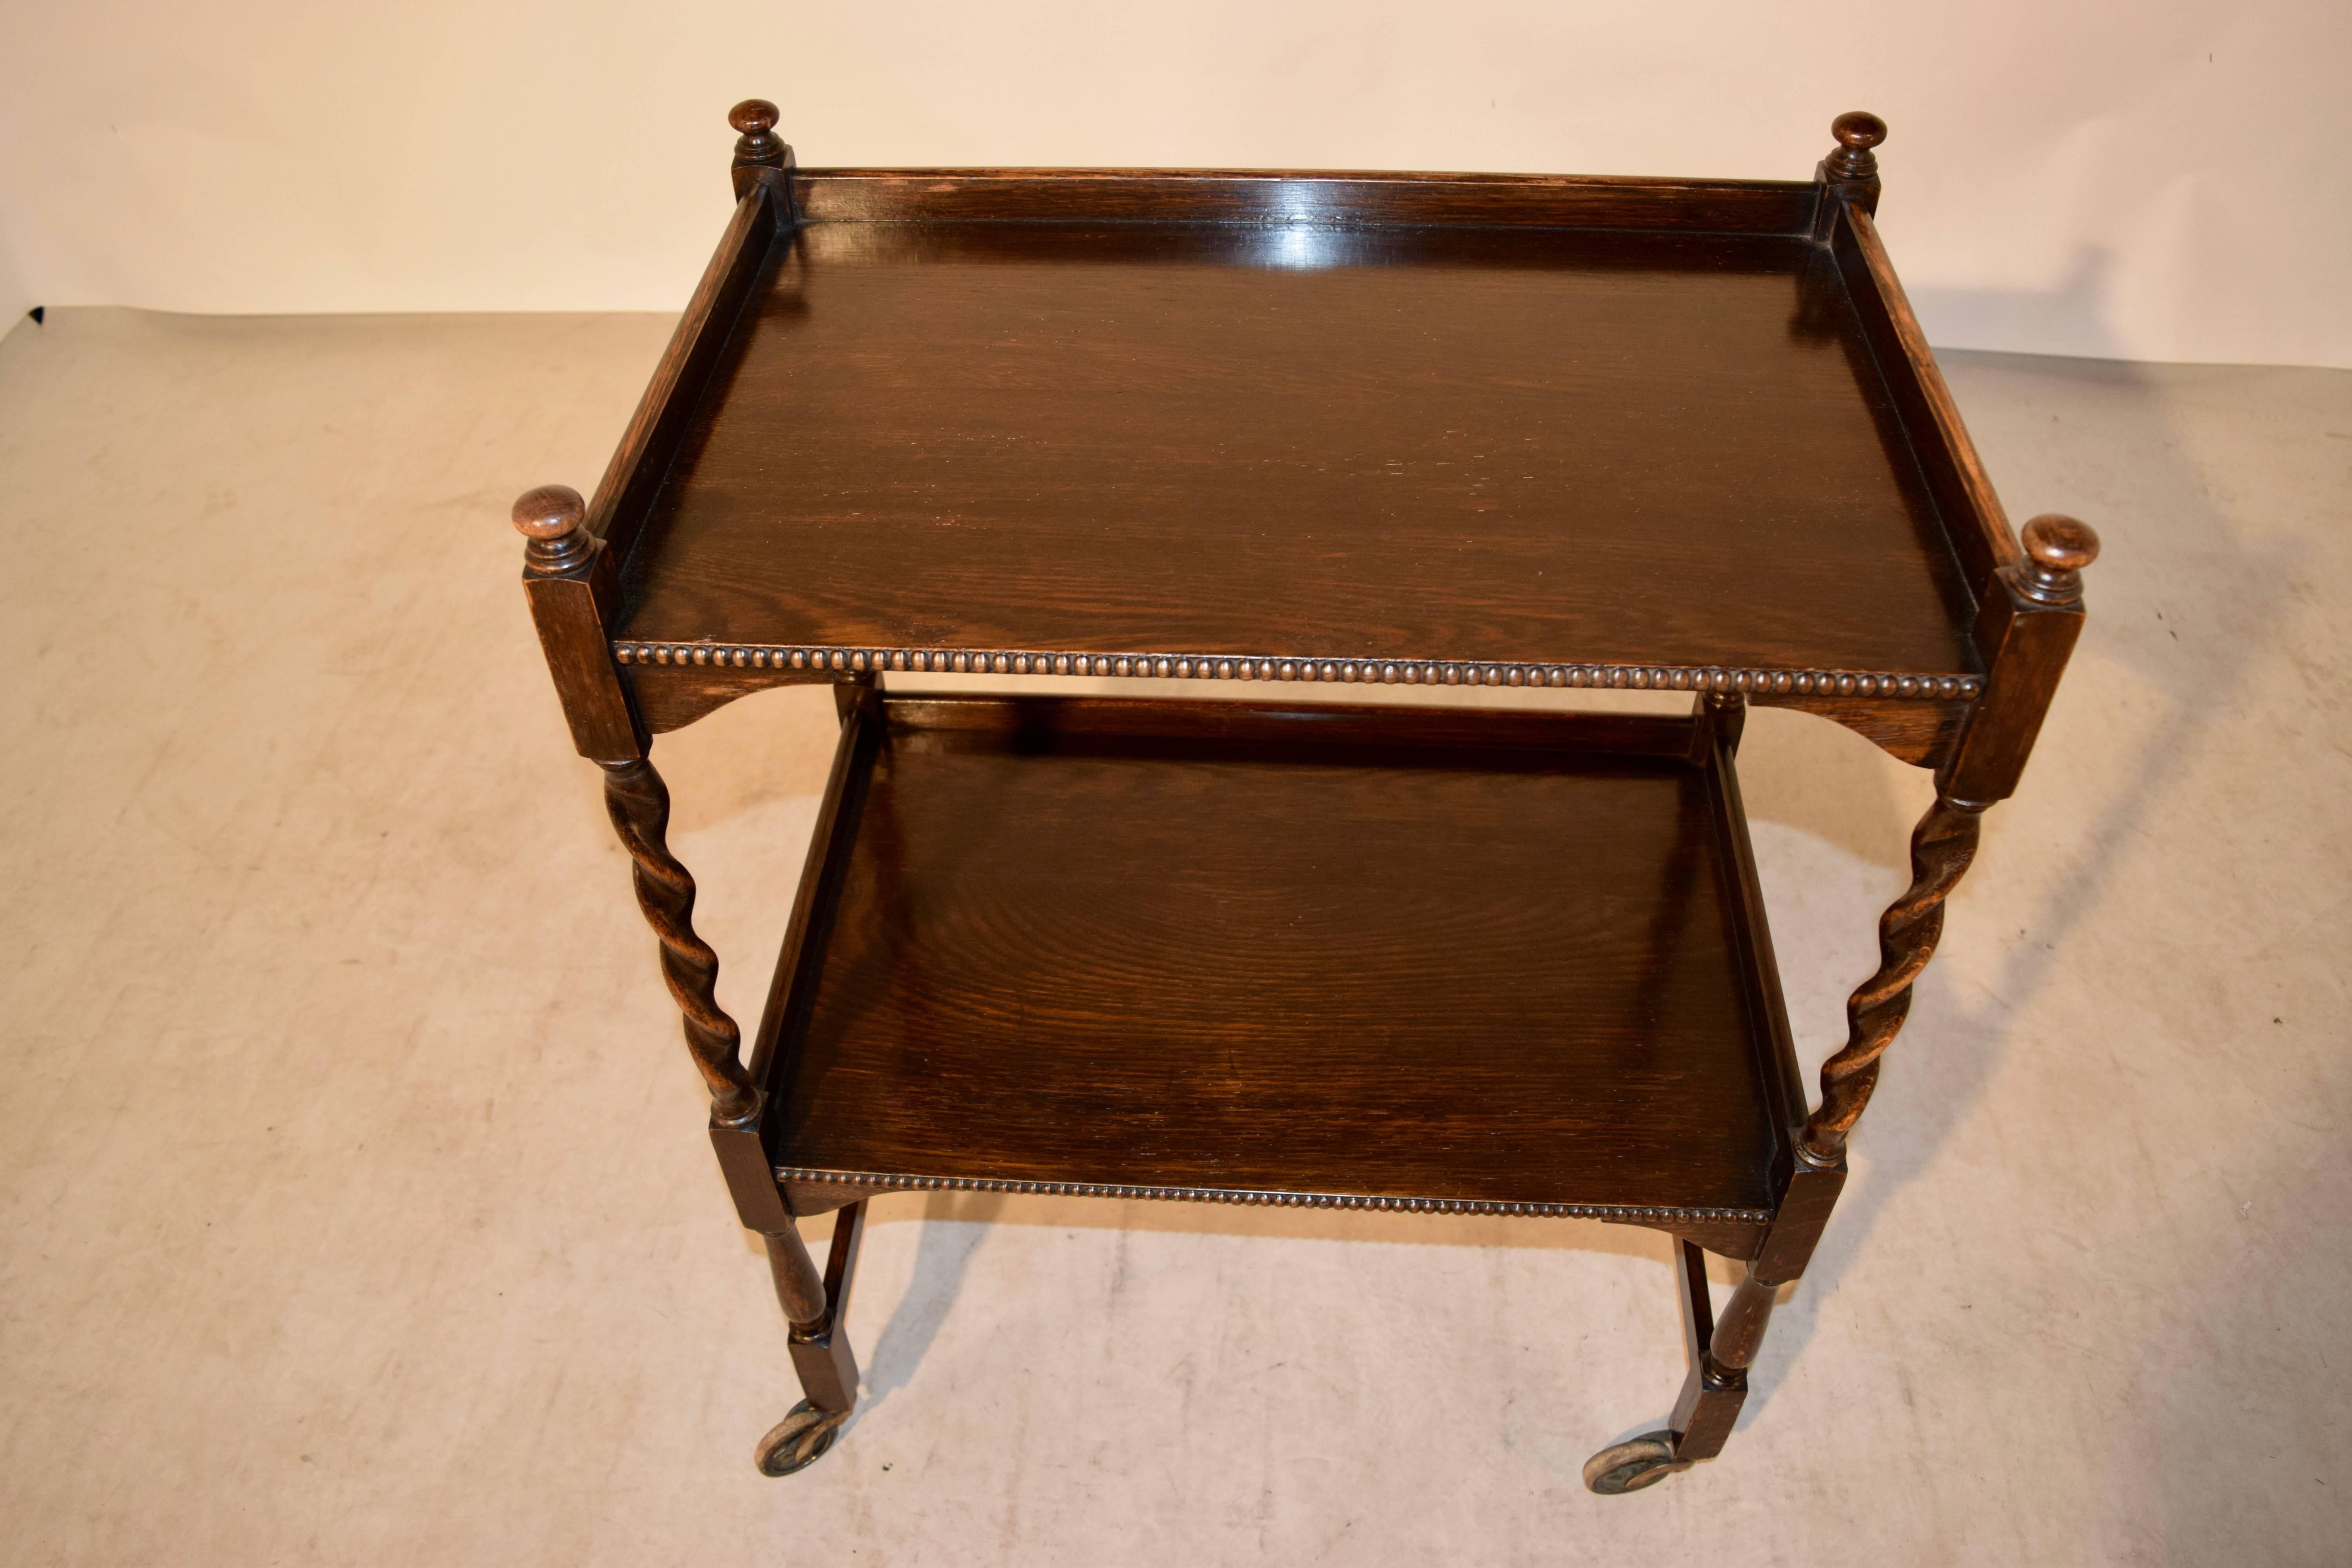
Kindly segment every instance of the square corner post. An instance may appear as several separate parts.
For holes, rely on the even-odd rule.
[[[1767,1284],[1783,1284],[1801,1275],[1845,1176],[1844,1147],[1875,1086],[1880,1060],[1906,1019],[1912,989],[1940,940],[1944,903],[1973,859],[1985,810],[2013,793],[2084,622],[2081,571],[2097,558],[2099,541],[2086,523],[2053,513],[2033,518],[2015,540],[1986,489],[1988,514],[1979,520],[1990,552],[1971,639],[1986,674],[1982,690],[1936,767],[1937,799],[1915,828],[1911,842],[1912,883],[1880,919],[1880,968],[1848,999],[1848,1041],[1821,1068],[1822,1103],[1805,1122],[1782,1212],[1752,1269]],[[1821,163],[1813,238],[1826,243],[1843,206],[1874,215],[1881,188],[1874,148],[1886,138],[1886,126],[1874,115],[1854,111],[1832,122],[1838,147]],[[1953,435],[1969,467],[1975,459],[1952,414]]]
[[[1688,1372],[1667,1427],[1603,1449],[1584,1467],[1588,1487],[1604,1494],[1638,1490],[1722,1451],[1747,1396],[1747,1372],[1761,1344],[1780,1289],[1801,1277],[1846,1180],[1845,1144],[1875,1085],[1879,1061],[1906,1018],[1912,988],[1941,938],[1943,904],[1974,858],[1982,812],[2013,793],[2083,624],[2081,570],[2097,556],[2097,539],[2086,524],[2048,514],[2025,525],[2021,555],[1998,569],[1972,634],[1987,671],[1984,689],[1937,774],[1937,797],[1911,837],[1912,884],[1880,920],[1880,969],[1848,1000],[1848,1041],[1822,1068],[1822,1100],[1803,1125],[1790,1176],[1762,1243],[1718,1317],[1712,1310],[1702,1250],[1678,1238],[1675,1260]]]
[[[2075,520],[2046,514],[2025,525],[2021,556],[1997,571],[1973,630],[1987,673],[1984,689],[1937,775],[1937,798],[1914,831],[1911,847],[1913,883],[1881,918],[1879,970],[1848,1000],[1848,1042],[1822,1068],[1822,1103],[1806,1122],[1773,1224],[1719,1319],[1711,1320],[1703,1261],[1690,1243],[1680,1243],[1683,1302],[1690,1371],[1671,1426],[1674,1461],[1696,1461],[1719,1453],[1746,1394],[1746,1372],[1759,1346],[1780,1289],[1802,1275],[1846,1178],[1845,1145],[1874,1088],[1881,1058],[1906,1019],[1912,989],[1940,940],[1944,902],[1974,858],[1983,811],[2013,793],[2083,624],[2081,570],[2097,556],[2094,531]]]
[[[695,879],[666,846],[670,796],[649,756],[649,737],[610,649],[618,599],[618,570],[611,550],[585,527],[586,505],[568,486],[544,486],[528,492],[515,503],[512,521],[528,540],[523,581],[532,616],[576,748],[603,769],[607,814],[632,862],[633,883],[641,911],[657,938],[663,977],[680,1013],[688,1048],[711,1095],[710,1132],[722,1172],[744,1224],[763,1236],[779,1299],[790,1327],[792,1357],[807,1398],[758,1444],[754,1459],[766,1474],[789,1474],[822,1456],[854,1406],[859,1373],[842,1323],[863,1230],[864,1204],[851,1205],[837,1220],[827,1269],[817,1272],[764,1152],[764,1098],[742,1063],[740,1027],[715,1000],[718,957],[692,927]]]
[[[1722,1451],[1747,1394],[1747,1370],[1759,1348],[1780,1289],[1802,1276],[1848,1175],[1844,1147],[1875,1086],[1880,1061],[1907,1017],[1912,989],[1940,941],[1944,904],[1974,858],[1984,810],[2014,792],[2084,622],[2081,573],[2099,553],[2096,533],[2077,520],[2050,513],[2030,521],[1985,584],[1971,637],[1987,674],[1982,692],[1937,769],[1937,798],[1911,836],[1912,884],[1881,916],[1879,970],[1848,999],[1848,1040],[1821,1068],[1822,1102],[1804,1123],[1773,1222],[1718,1319],[1712,1310],[1702,1251],[1688,1240],[1676,1241],[1676,1275],[1688,1369],[1668,1427],[1603,1449],[1584,1467],[1587,1486],[1602,1494],[1636,1490]],[[1813,238],[1826,241],[1843,205],[1874,213],[1880,188],[1874,149],[1887,132],[1876,116],[1852,112],[1832,122],[1838,147],[1821,165]]]
[[[730,1127],[750,1126],[757,1121],[758,1099],[740,1058],[740,1029],[715,1001],[717,956],[694,931],[691,917],[696,890],[692,877],[666,847],[670,796],[649,758],[649,738],[611,652],[610,631],[617,603],[617,567],[604,542],[584,528],[585,503],[567,486],[544,486],[526,493],[514,506],[515,526],[528,537],[523,585],[576,748],[604,769],[607,813],[633,863],[633,878],[640,909],[659,941],[664,978],[683,1016],[688,1046],[710,1090],[714,1122]]]
[[[2071,518],[2044,514],[2025,524],[2021,553],[1995,571],[1982,599],[1972,634],[1987,672],[1984,688],[1937,773],[1937,799],[1915,829],[1911,843],[1912,885],[1881,916],[1879,969],[1848,1000],[1848,1042],[1822,1068],[1822,1101],[1807,1122],[1797,1151],[1800,1172],[1843,1170],[1844,1146],[1875,1085],[1880,1059],[1904,1025],[1914,984],[1941,938],[1944,903],[1973,859],[1984,811],[2013,793],[2084,622],[2081,570],[2095,559],[2099,546],[2093,530]]]

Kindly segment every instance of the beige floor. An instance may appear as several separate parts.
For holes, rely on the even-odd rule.
[[[2345,1301],[2352,1291],[2352,1052],[2346,993],[2352,374],[1950,356],[1951,378],[2014,510],[2075,510],[2103,530],[2091,626],[2021,798],[1999,810],[1857,1146],[1851,1196],[1759,1361],[1750,1408],[1725,1458],[1643,1496],[1595,1500],[1577,1480],[1589,1451],[1663,1417],[1682,1371],[1662,1242],[1608,1226],[994,1199],[882,1201],[851,1321],[868,1369],[867,1405],[835,1454],[797,1479],[762,1480],[749,1447],[793,1397],[764,1268],[732,1221],[700,1131],[701,1106],[586,764],[570,754],[522,609],[506,502],[530,482],[592,482],[667,331],[656,318],[203,320],[75,310],[0,343],[5,1038],[0,1048],[0,1557],[23,1563],[2323,1563],[2352,1557]],[[1809,1058],[1832,1045],[1926,784],[1842,730],[1765,712],[1743,763],[1792,1005]],[[732,1005],[752,1012],[830,744],[825,698],[803,690],[744,702],[661,746]]]

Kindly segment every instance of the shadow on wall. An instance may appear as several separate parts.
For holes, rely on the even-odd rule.
[[[2100,246],[2077,248],[2060,284],[2051,290],[1985,289],[1924,289],[1909,292],[1915,312],[1931,344],[1965,343],[1981,350],[2116,360],[2123,354],[2106,327],[2106,299],[2114,268],[2114,255]]]

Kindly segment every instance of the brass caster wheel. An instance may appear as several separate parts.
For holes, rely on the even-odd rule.
[[[1616,1495],[1642,1489],[1691,1467],[1695,1461],[1676,1458],[1672,1433],[1654,1432],[1607,1447],[1593,1456],[1583,1467],[1583,1481],[1593,1493],[1603,1495]]]
[[[755,1448],[754,1460],[762,1474],[776,1478],[796,1473],[822,1457],[832,1446],[849,1413],[819,1410],[804,1400],[761,1439]]]

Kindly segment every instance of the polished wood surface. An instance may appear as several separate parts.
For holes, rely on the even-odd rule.
[[[610,763],[642,759],[648,736],[611,653],[611,630],[619,608],[618,554],[586,527],[587,505],[569,486],[537,486],[518,499],[509,517],[527,540],[522,583],[537,635],[576,748],[584,756]]]
[[[1866,111],[1849,111],[1833,119],[1831,129],[1838,146],[1825,162],[1824,170],[1831,179],[1841,182],[1872,180],[1878,175],[1878,165],[1874,149],[1885,142],[1889,129],[1881,118]]]
[[[765,180],[781,181],[795,162],[793,149],[773,133],[779,117],[775,104],[757,99],[739,102],[729,114],[730,125],[740,132],[730,173],[734,192],[739,201]]]
[[[589,504],[588,527],[624,559],[633,557],[642,528],[670,468],[688,423],[709,387],[712,372],[750,293],[782,236],[777,188],[753,178],[740,195],[737,207]]]
[[[2018,558],[2019,545],[2000,500],[1982,464],[1868,211],[1838,203],[1839,218],[1829,236],[1831,253],[1846,280],[1866,339],[1898,408],[1966,578],[1979,595],[1988,591],[1994,574]]]
[[[1768,1209],[1780,1141],[1762,1079],[1776,1064],[1741,964],[1738,901],[1728,895],[1705,744],[1689,720],[1286,710],[1244,704],[883,698],[887,730],[841,822],[853,844],[772,1081],[771,1150],[788,1170],[1209,1191],[1359,1194],[1461,1204]]]
[[[2096,560],[2101,545],[2095,531],[2079,520],[2055,513],[2039,515],[2028,521],[2021,532],[2021,546],[2026,566],[2019,585],[2031,597],[2046,605],[2066,605],[2078,602],[2082,594],[2081,571]]]
[[[742,1223],[766,1238],[804,1399],[754,1449],[771,1476],[814,1463],[849,1420],[859,1374],[842,1324],[868,1194],[942,1187],[1603,1217],[1674,1233],[1690,1371],[1666,1428],[1610,1445],[1583,1468],[1595,1492],[1641,1490],[1721,1450],[1780,1287],[1802,1275],[1847,1177],[1844,1153],[1992,802],[2013,791],[2083,622],[2081,574],[2099,547],[2086,524],[2048,514],[2012,534],[1874,229],[1884,121],[1846,113],[1813,183],[1118,170],[798,170],[769,102],[734,110],[738,210],[592,503],[552,485],[517,502],[531,610],[579,750],[596,760],[712,1104],[711,1140]],[[1815,1110],[1808,1110],[1741,806],[1734,757],[1748,702],[1807,708],[1937,772],[1937,793]],[[646,740],[762,685],[833,682],[843,734],[749,1064],[715,995]],[[1685,690],[1685,719],[1314,706],[1318,682]],[[1260,681],[1261,702],[892,697],[880,683],[896,669]],[[1749,1264],[1717,1320],[1701,1247]],[[822,1279],[796,1220],[842,1209]]]
[[[1748,1391],[1744,1368],[1725,1364],[1717,1354],[1718,1325],[1714,1317],[1704,1258],[1697,1248],[1684,1243],[1675,1248],[1676,1293],[1683,1321],[1686,1370],[1685,1381],[1668,1424],[1675,1461],[1685,1465],[1716,1457],[1727,1441]]]
[[[1363,171],[972,168],[805,169],[796,173],[803,216],[819,222],[1111,220],[1217,224],[1461,225],[1780,235],[1805,233],[1819,206],[1820,188],[1811,182]]]
[[[1984,804],[2010,796],[2017,785],[2084,622],[2081,570],[2097,557],[2099,541],[2088,525],[2065,516],[2046,513],[2029,522],[2025,549],[1999,571],[1980,606],[1973,636],[1989,658],[1992,675],[1952,748],[1938,766],[1938,789],[1958,799]]]
[[[1969,596],[1836,268],[1801,238],[1542,230],[1037,223],[806,224],[761,280],[692,420],[629,570],[624,637],[867,648],[994,648],[1761,666],[1948,674],[1974,672]]]

